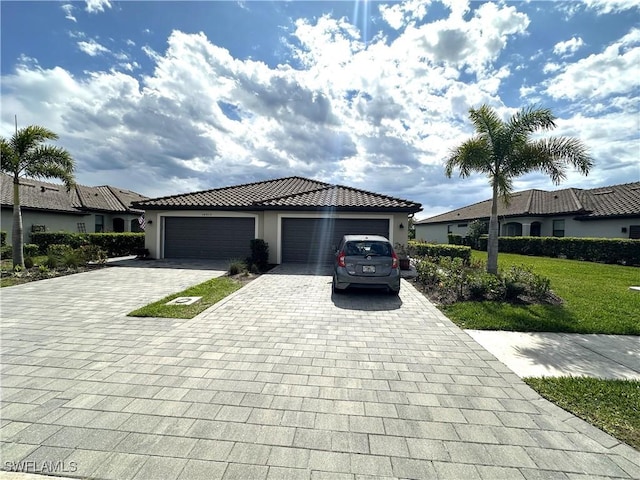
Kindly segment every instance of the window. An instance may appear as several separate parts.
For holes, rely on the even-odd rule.
[[[631,225],[629,228],[629,238],[632,239],[640,239],[640,225]]]
[[[462,224],[458,224],[457,227],[460,228],[464,228],[468,226],[468,224],[466,223],[460,223]]]
[[[102,215],[95,215],[95,232],[98,233],[104,232],[104,216]]]
[[[447,225],[447,233],[450,234],[452,233],[452,225]]]
[[[561,220],[553,220],[553,236],[556,237],[564,237],[565,235],[565,220],[563,219]]]

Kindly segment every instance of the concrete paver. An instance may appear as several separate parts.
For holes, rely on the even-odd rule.
[[[634,336],[592,334],[540,333],[472,330],[465,330],[468,334],[517,374],[521,377],[587,376],[608,379],[640,380],[640,337]]]
[[[90,478],[461,478],[638,478],[640,453],[543,399],[465,332],[459,329],[407,282],[398,297],[363,291],[332,295],[330,277],[320,270],[284,265],[251,283],[192,320],[125,317],[128,311],[223,272],[218,268],[185,264],[172,269],[131,262],[126,265],[2,290],[2,406],[0,411],[2,442],[2,469]]]

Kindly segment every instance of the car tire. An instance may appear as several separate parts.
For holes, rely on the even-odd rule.
[[[393,296],[399,296],[400,290],[401,289],[396,290],[389,288],[388,293]]]
[[[332,281],[332,290],[334,294],[341,294],[345,291],[343,290],[338,289],[336,285],[335,278]]]

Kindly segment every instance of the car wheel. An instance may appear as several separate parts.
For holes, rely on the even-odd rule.
[[[388,292],[390,295],[397,296],[399,295],[400,289],[396,290],[389,288]]]
[[[332,287],[333,293],[338,294],[344,293],[343,292],[343,290],[338,289],[336,285],[335,278],[332,281]]]

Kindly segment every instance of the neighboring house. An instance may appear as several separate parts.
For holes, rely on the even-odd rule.
[[[407,244],[408,217],[422,209],[420,204],[405,200],[343,186],[339,186],[299,177],[288,177],[266,181],[159,198],[138,202],[133,205],[146,211],[146,245],[152,258],[244,259],[250,255],[250,240],[257,238],[268,242],[270,263],[300,262],[317,264],[330,261],[343,234],[381,234],[392,242]]]
[[[500,201],[498,211],[500,236],[540,236],[625,238],[640,239],[640,182],[584,190],[584,189],[571,188],[555,191],[529,190],[516,193],[512,196],[510,204],[506,206]],[[448,243],[448,233],[466,236],[468,224],[474,220],[483,220],[488,222],[491,208],[491,199],[415,222],[416,239],[436,243]]]
[[[24,242],[29,243],[32,232],[40,231],[55,232],[59,231],[74,232],[137,232],[141,231],[138,219],[143,214],[142,210],[132,207],[132,202],[144,200],[148,198],[137,193],[111,186],[92,187],[77,185],[68,192],[64,185],[49,183],[34,179],[20,178],[20,200],[23,222]],[[1,229],[7,232],[7,243],[11,243],[13,216],[13,177],[0,173],[1,187]]]

